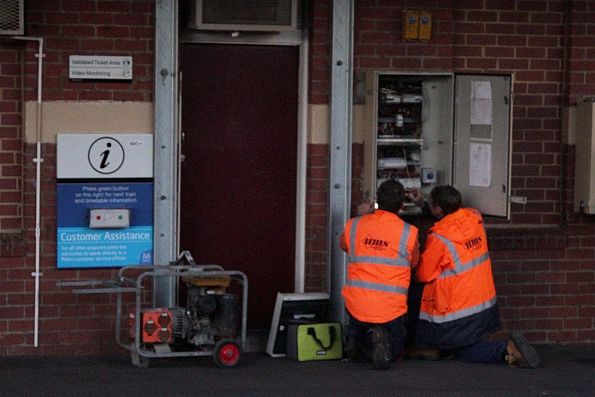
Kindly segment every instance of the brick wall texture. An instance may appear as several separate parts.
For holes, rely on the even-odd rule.
[[[0,255],[12,254],[13,240],[12,233],[20,231],[22,227],[22,163],[22,143],[21,136],[22,86],[21,68],[23,55],[19,50],[19,45],[12,43],[0,45],[0,231],[1,235],[0,242]]]
[[[354,65],[354,87],[368,70],[377,69],[428,72],[433,71],[485,74],[514,74],[512,149],[512,195],[527,196],[527,205],[512,204],[511,221],[490,218],[487,222],[512,225],[488,231],[501,312],[506,330],[516,329],[524,331],[531,340],[540,343],[565,343],[594,342],[595,335],[595,218],[572,212],[574,160],[574,146],[562,143],[562,109],[595,94],[595,3],[588,1],[402,1],[364,0],[355,2]],[[330,83],[328,79],[332,26],[332,1],[316,1],[313,7],[314,30],[311,34],[310,66],[312,75],[310,86],[310,103],[329,103]],[[404,41],[402,37],[403,10],[427,9],[433,16],[432,38],[426,42]],[[356,188],[362,179],[362,150],[357,143],[353,148],[353,202],[357,203],[363,193]],[[313,194],[308,201],[310,206],[326,211],[326,206],[318,203],[319,196]],[[328,145],[316,145],[309,152],[327,153]],[[321,254],[310,266],[317,269],[325,255]],[[316,281],[314,288],[325,283]]]
[[[41,270],[40,295],[39,348],[34,348],[34,278],[30,275],[35,268],[35,170],[36,145],[26,143],[23,137],[23,101],[35,101],[37,97],[37,42],[22,42],[0,37],[0,355],[56,354],[65,355],[110,354],[117,350],[114,339],[115,295],[75,295],[56,287],[56,282],[64,280],[115,279],[116,270],[56,270],[56,173],[55,144],[44,143],[41,148],[43,162],[40,185],[41,189],[40,260]],[[154,31],[155,2],[151,0],[119,1],[84,0],[80,1],[55,0],[25,1],[27,36],[44,38],[43,101],[153,101]],[[133,55],[133,82],[75,82],[68,79],[69,55]]]
[[[528,205],[513,204],[511,222],[494,219],[488,222],[512,225],[488,231],[505,329],[519,329],[537,343],[575,343],[595,341],[595,218],[572,212],[574,146],[562,143],[562,109],[595,94],[595,3],[588,1],[511,1],[501,0],[462,1],[432,0],[414,1],[359,0],[355,2],[354,62],[356,83],[366,71],[377,68],[408,71],[441,71],[482,74],[515,73],[512,141],[512,195],[527,196]],[[114,296],[74,295],[56,288],[57,280],[106,279],[115,277],[115,270],[55,270],[55,145],[43,144],[41,251],[41,295],[40,348],[33,348],[33,309],[35,233],[35,146],[23,142],[23,101],[36,100],[36,44],[0,39],[0,356],[28,354],[86,355],[116,352],[113,333]],[[27,34],[45,38],[44,101],[65,100],[153,101],[154,1],[26,0]],[[308,291],[325,290],[327,282],[328,145],[311,143],[308,148],[306,283]],[[309,104],[329,104],[332,6],[331,0],[310,1]],[[134,79],[132,83],[72,82],[68,80],[68,56],[74,54],[134,55]],[[433,13],[433,37],[427,42],[402,41],[402,14],[404,9],[425,9]],[[364,147],[357,143],[353,149],[353,203],[360,202]]]

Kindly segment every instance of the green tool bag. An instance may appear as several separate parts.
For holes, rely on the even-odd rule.
[[[315,323],[289,324],[287,334],[287,356],[298,361],[329,360],[338,359],[342,359],[342,327],[340,323],[336,322],[328,323]]]

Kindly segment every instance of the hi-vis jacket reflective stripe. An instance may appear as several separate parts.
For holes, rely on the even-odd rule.
[[[341,246],[349,255],[346,283],[342,292],[348,312],[359,321],[371,323],[383,323],[393,320],[407,312],[407,295],[411,274],[411,267],[417,264],[419,256],[417,237],[418,232],[417,228],[406,223],[393,213],[377,209],[374,213],[351,219],[346,225],[341,240]]]
[[[428,283],[424,289],[420,313],[420,319],[436,324],[446,325],[450,322],[462,319],[486,311],[496,305],[496,295],[483,220],[478,212],[472,209],[462,209],[446,216],[435,224],[430,230],[416,275],[417,280]],[[462,326],[459,321],[457,327]]]

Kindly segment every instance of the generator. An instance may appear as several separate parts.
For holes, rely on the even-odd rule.
[[[185,307],[160,308],[141,308],[140,327],[140,342],[146,346],[157,344],[167,344],[172,345],[179,349],[187,345],[203,350],[210,350],[219,341],[225,339],[235,339],[237,335],[239,310],[239,298],[237,294],[226,293],[225,289],[230,282],[230,278],[190,278],[185,280],[187,295]],[[129,333],[131,338],[135,338],[136,330],[136,315],[132,311],[129,315]]]
[[[113,293],[117,294],[116,311],[116,343],[130,351],[132,364],[142,368],[148,367],[150,358],[212,355],[217,366],[224,368],[230,368],[237,365],[245,345],[246,337],[248,282],[246,275],[240,271],[229,271],[215,264],[197,265],[189,251],[183,251],[175,263],[165,266],[128,266],[120,269],[117,279],[113,281],[90,281],[58,282],[59,287],[78,287],[71,291],[76,294]],[[147,285],[156,278],[165,278],[175,281],[175,304],[171,307],[148,307],[142,297]],[[124,314],[122,294],[133,292],[136,296],[134,310]],[[241,294],[230,292],[232,282],[239,284]],[[122,332],[127,319],[128,333]]]

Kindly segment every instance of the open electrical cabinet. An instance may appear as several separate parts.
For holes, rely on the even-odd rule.
[[[510,112],[511,76],[457,75],[450,73],[409,73],[386,71],[370,71],[367,77],[365,152],[364,177],[365,194],[372,196],[380,184],[387,179],[399,180],[406,189],[420,189],[425,197],[437,184],[452,184],[462,193],[465,205],[477,208],[484,214],[505,217],[509,216],[510,144]],[[415,213],[420,211],[412,203],[406,203],[403,213]]]

